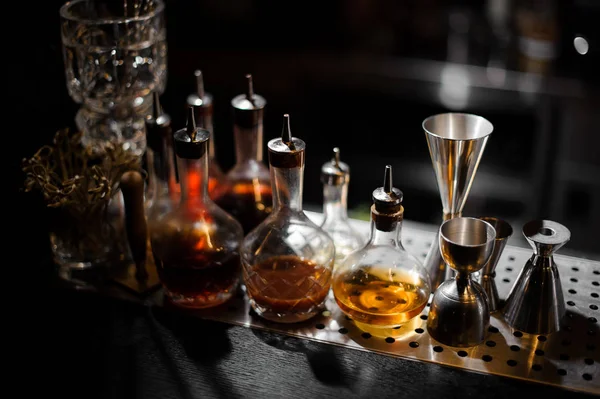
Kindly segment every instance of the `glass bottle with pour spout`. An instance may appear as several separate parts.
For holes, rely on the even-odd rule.
[[[232,169],[226,175],[228,182],[226,188],[215,197],[215,202],[239,221],[246,235],[267,217],[272,212],[272,192],[269,171],[263,161],[263,118],[266,101],[262,96],[254,93],[251,75],[247,75],[247,93],[236,96],[232,101],[232,105],[234,112],[234,134],[236,162]]]
[[[194,70],[196,88],[195,92],[189,95],[186,100],[186,105],[194,107],[194,113],[196,126],[208,130],[210,134],[208,158],[209,166],[209,175],[208,188],[209,194],[213,200],[218,197],[225,188],[226,182],[226,177],[217,160],[215,145],[215,139],[213,119],[213,96],[205,90],[203,74],[201,70]]]
[[[287,323],[297,322],[309,319],[318,313],[329,293],[335,250],[334,243],[328,234],[306,216],[302,208],[303,177],[305,162],[305,142],[292,136],[289,124],[289,115],[285,114],[281,138],[270,140],[268,144],[270,170],[274,196],[274,211],[263,222],[246,236],[243,242],[241,252],[244,280],[251,306],[258,315],[272,321]]]
[[[239,223],[211,200],[208,194],[208,150],[210,135],[208,130],[195,128],[193,108],[189,107],[187,128],[179,130],[173,136],[177,158],[181,193],[178,206],[167,214],[150,217],[149,224],[151,244],[159,276],[167,297],[175,304],[183,307],[198,308],[212,307],[223,303],[232,297],[239,283],[240,271],[239,247],[243,238],[243,232]]]
[[[162,110],[159,99],[159,95],[156,91],[153,95],[153,112],[146,120],[146,138],[147,144],[146,155],[146,159],[148,171],[148,187],[146,197],[145,205],[148,215],[152,213],[164,213],[172,209],[174,203],[179,200],[179,195],[178,184],[176,180],[175,161],[175,156],[173,146],[173,136],[170,116]]]
[[[400,237],[404,210],[402,205],[403,193],[392,186],[392,168],[388,165],[385,170],[384,185],[372,192],[373,204],[371,208],[371,231],[369,239],[364,247],[348,255],[335,270],[333,280],[333,292],[337,303],[343,312],[352,319],[359,328],[379,337],[396,336],[415,329],[399,328],[413,320],[425,307],[431,292],[429,277],[426,270],[418,260],[403,248]]]
[[[362,247],[366,241],[364,237],[350,225],[347,212],[347,199],[350,176],[350,169],[346,163],[341,162],[340,157],[340,151],[337,147],[333,149],[333,156],[331,161],[325,163],[321,169],[321,181],[323,185],[323,221],[320,227],[330,235],[334,242],[336,251],[335,265],[337,266],[348,254]]]

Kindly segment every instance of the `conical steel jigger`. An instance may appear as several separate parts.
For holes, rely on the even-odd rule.
[[[486,119],[477,115],[458,113],[445,113],[428,117],[422,124],[426,137],[440,193],[443,210],[443,220],[461,216],[471,185],[489,136],[493,130],[493,125]],[[450,273],[442,259],[438,245],[434,242],[429,251],[424,263],[429,273],[433,291],[449,277]]]
[[[521,331],[533,334],[547,334],[559,330],[561,320],[565,313],[565,305],[559,273],[553,258],[554,253],[570,240],[570,232],[564,225],[548,220],[529,221],[523,228],[523,234],[535,252],[522,269],[509,294],[503,311],[506,322],[512,327]]]
[[[486,293],[488,300],[488,306],[491,314],[499,309],[499,298],[495,278],[496,274],[495,269],[508,240],[514,231],[508,222],[494,217],[481,217],[480,219],[490,223],[494,228],[496,232],[494,249],[488,262],[483,268],[479,277],[479,282]]]
[[[490,314],[485,293],[482,287],[476,282],[471,280],[471,273],[478,271],[488,262],[493,251],[496,233],[492,225],[480,219],[463,217],[458,217],[444,221],[440,228],[440,252],[445,262],[457,272],[456,277],[448,280],[441,284],[435,292],[431,304],[427,325],[429,334],[438,341],[449,346],[463,347],[474,346],[484,341],[489,327]]]

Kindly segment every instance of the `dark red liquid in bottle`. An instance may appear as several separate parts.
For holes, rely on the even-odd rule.
[[[254,185],[251,183],[237,183],[220,192],[220,197],[215,198],[215,203],[234,217],[242,225],[245,235],[261,223],[272,211],[272,189],[270,185],[262,184]]]
[[[192,258],[181,256],[161,260],[155,257],[156,266],[161,281],[170,300],[181,306],[197,308],[211,307],[227,301],[233,295],[239,284],[240,270],[240,259],[239,254],[229,254],[224,258],[218,254],[211,255],[207,254],[198,255]]]

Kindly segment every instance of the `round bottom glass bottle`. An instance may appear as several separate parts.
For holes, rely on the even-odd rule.
[[[188,116],[188,128],[175,132],[174,139],[180,179],[181,196],[179,206],[170,212],[149,221],[152,248],[159,276],[167,297],[176,305],[194,308],[205,308],[219,305],[230,299],[234,294],[238,286],[240,277],[240,266],[239,247],[243,238],[243,232],[240,224],[211,200],[208,194],[208,148],[209,134],[207,130],[195,128],[191,107]]]
[[[300,139],[292,138],[289,128],[289,116],[285,114],[282,138],[273,139],[268,143],[270,168],[274,197],[274,212],[244,238],[241,250],[244,280],[250,303],[255,312],[263,318],[277,322],[288,323],[303,321],[315,316],[323,306],[329,292],[335,251],[333,242],[329,235],[307,217],[302,210],[302,197],[305,143]]]
[[[371,208],[371,232],[367,244],[362,248],[348,255],[342,263],[336,268],[333,279],[333,292],[338,306],[361,329],[379,337],[399,336],[415,330],[406,326],[420,319],[415,318],[425,307],[431,293],[429,277],[421,263],[404,249],[400,239],[403,214],[404,210],[401,204],[403,192],[392,187],[391,167],[387,165],[384,186],[373,191],[373,204]]]

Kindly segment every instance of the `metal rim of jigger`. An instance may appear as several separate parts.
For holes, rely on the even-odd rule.
[[[524,236],[529,242],[555,246],[559,245],[561,246],[565,244],[570,240],[571,236],[570,230],[561,224],[550,220],[534,220],[526,223],[523,227],[522,231]]]
[[[444,140],[459,141],[480,140],[490,135],[493,131],[493,125],[490,121],[483,117],[475,114],[452,112],[448,112],[446,113],[441,113],[430,116],[423,120],[422,124],[422,128],[425,133]],[[474,122],[476,127],[471,129],[461,129],[464,130],[479,131],[482,133],[462,138],[458,138],[450,137],[434,132],[434,129],[430,125],[435,122],[440,120],[449,121],[456,118],[461,119],[467,122],[469,121]],[[445,129],[449,131],[453,129]]]
[[[477,250],[486,250],[486,247],[495,242],[496,231],[494,227],[488,222],[479,218],[471,217],[461,217],[463,216],[449,219],[445,221],[441,224],[438,232],[439,238],[439,246],[440,252],[444,261],[448,267],[456,272],[460,272],[455,267],[454,262],[447,262],[444,258],[442,249],[443,245],[443,241],[457,248],[461,248]],[[464,220],[465,220],[472,224],[484,223],[486,230],[486,237],[485,242],[474,244],[462,244],[444,234],[443,229],[451,223],[459,223]],[[472,272],[466,274],[470,275],[475,272],[480,271],[487,263],[490,259],[493,252],[494,245],[488,252],[490,252],[485,256],[486,260],[482,262],[481,266]]]

